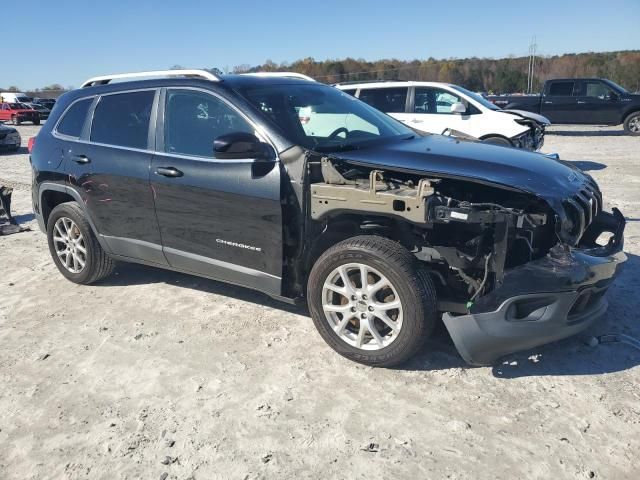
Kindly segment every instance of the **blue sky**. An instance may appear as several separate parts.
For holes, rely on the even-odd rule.
[[[15,85],[27,89],[58,83],[77,86],[87,77],[101,74],[168,68],[176,64],[192,67],[217,67],[223,69],[242,64],[259,64],[268,59],[278,62],[290,61],[309,56],[319,59],[353,57],[371,60],[392,57],[403,59],[426,58],[501,57],[511,55],[526,55],[531,37],[537,35],[538,51],[547,55],[574,52],[640,49],[640,0],[601,0],[465,1],[396,0],[357,2],[342,0],[299,1],[279,0],[248,2],[234,1],[156,0],[107,0],[93,2],[84,0],[33,0],[14,4],[20,15],[10,17],[5,14],[12,8],[3,8],[3,58],[0,64],[0,86]]]

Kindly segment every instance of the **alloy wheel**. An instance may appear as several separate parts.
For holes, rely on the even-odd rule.
[[[345,342],[354,347],[365,350],[377,350],[387,347],[397,338],[402,327],[403,313],[403,306],[395,288],[389,279],[377,270],[367,265],[359,263],[349,263],[338,267],[329,274],[324,283],[322,293],[322,306],[326,320],[337,335]]]
[[[53,242],[55,251],[63,266],[71,273],[80,273],[85,268],[87,257],[87,252],[84,238],[79,228],[74,221],[67,217],[61,217],[54,223]]]

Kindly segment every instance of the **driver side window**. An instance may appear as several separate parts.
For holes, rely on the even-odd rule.
[[[456,103],[464,103],[460,97],[446,90],[432,87],[417,87],[415,91],[414,113],[441,114],[452,114],[451,109],[452,105]]]
[[[584,95],[588,97],[594,97],[603,100],[612,94],[612,90],[601,82],[593,81],[591,82],[585,82],[584,87],[585,91]]]
[[[213,148],[214,140],[221,135],[237,132],[255,133],[253,127],[235,110],[219,98],[202,92],[186,90],[168,90],[166,95],[164,129],[164,150],[168,153],[214,158]]]

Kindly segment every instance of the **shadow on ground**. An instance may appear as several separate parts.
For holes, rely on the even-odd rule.
[[[306,306],[297,306],[276,300],[265,294],[250,289],[196,276],[159,268],[130,263],[118,262],[113,274],[94,285],[103,287],[135,285],[144,285],[154,283],[163,283],[175,286],[197,290],[207,293],[225,296],[252,303],[266,306],[301,315],[309,315]]]
[[[569,161],[567,162],[579,168],[583,171],[593,171],[602,170],[608,167],[606,165],[598,162],[588,161]]]
[[[633,275],[640,267],[640,257],[629,254],[629,261],[621,275],[608,294],[610,305],[606,321],[597,323],[584,333],[565,340],[506,356],[492,367],[492,373],[496,378],[509,379],[532,376],[593,375],[623,371],[640,365],[640,352],[629,345],[616,343],[589,346],[587,341],[594,336],[607,333],[623,333],[640,338],[640,329],[634,312],[640,311],[640,297],[636,293],[640,288],[640,280]],[[113,275],[95,285],[104,287],[163,283],[229,297],[303,316],[309,316],[306,306],[297,306],[278,301],[259,292],[225,283],[163,269],[134,264],[119,263]],[[439,321],[433,334],[421,351],[406,363],[396,368],[400,370],[417,371],[444,370],[454,368],[476,368],[467,365],[458,353],[444,325]]]
[[[621,136],[625,136],[628,134],[623,130],[588,130],[584,131],[570,130],[548,130],[545,135],[552,135],[572,137],[600,137]]]

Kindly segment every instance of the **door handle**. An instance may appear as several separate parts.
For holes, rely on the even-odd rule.
[[[551,104],[554,102],[550,101],[544,101],[544,104]]]
[[[155,172],[156,174],[168,177],[179,177],[183,176],[183,172],[173,167],[157,167]]]
[[[423,120],[416,119],[412,119],[411,121],[410,119],[410,123],[414,123],[415,124],[419,123],[423,123]]]
[[[73,161],[79,164],[86,164],[90,163],[91,159],[84,155],[75,155],[71,157],[72,161]]]
[[[588,102],[585,101],[577,101],[578,104],[584,104]]]

